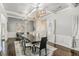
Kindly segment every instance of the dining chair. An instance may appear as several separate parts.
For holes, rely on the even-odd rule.
[[[26,53],[26,48],[30,48],[31,50],[32,45],[29,39],[28,39],[24,37],[22,37],[23,41],[22,39],[22,43],[24,54],[25,55],[26,55],[25,51]]]
[[[39,50],[39,56],[41,56],[41,50],[44,49],[45,49],[45,56],[47,56],[47,37],[42,37],[40,43],[41,44],[35,45],[35,51],[37,47]]]
[[[21,32],[17,32],[16,35],[16,39],[17,41],[21,41],[21,36],[24,35],[23,31],[21,34]]]

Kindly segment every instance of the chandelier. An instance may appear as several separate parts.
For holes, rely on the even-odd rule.
[[[44,10],[39,10],[36,12],[36,16],[39,17],[37,18],[42,17],[46,15],[46,11]]]
[[[43,7],[42,9],[39,5],[41,4],[36,4],[35,10],[32,15],[29,16],[30,18],[35,20],[40,19],[49,14],[47,12]]]

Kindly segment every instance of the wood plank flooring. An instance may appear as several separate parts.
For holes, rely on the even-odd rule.
[[[79,56],[79,51],[74,50],[60,45],[49,42],[48,43],[48,44],[57,48],[59,48],[55,51],[54,52],[52,55],[57,56]]]
[[[15,50],[15,46],[14,43],[15,39],[8,39],[7,42],[7,55],[10,56],[16,56]]]

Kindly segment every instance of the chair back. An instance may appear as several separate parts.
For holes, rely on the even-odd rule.
[[[47,44],[47,37],[42,37],[41,39],[40,46],[40,50],[46,48]]]

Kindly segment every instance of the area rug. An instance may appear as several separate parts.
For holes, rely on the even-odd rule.
[[[18,41],[14,41],[15,47],[16,56],[35,56],[39,56],[39,48],[38,50],[37,48],[35,53],[32,53],[32,50],[30,48],[26,48],[26,53],[25,51],[26,54],[25,55],[23,54],[23,50],[20,42]],[[58,48],[52,47],[54,46],[47,45],[47,56],[52,56],[53,52]],[[42,50],[42,51],[41,55],[44,56],[45,56],[45,50]]]

